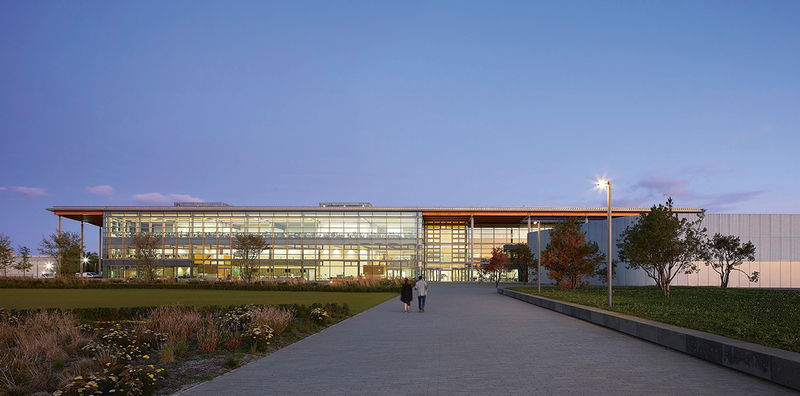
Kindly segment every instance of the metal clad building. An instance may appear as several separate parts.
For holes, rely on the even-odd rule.
[[[739,268],[749,274],[756,270],[761,274],[758,282],[750,282],[744,274],[738,271],[732,271],[729,287],[800,288],[800,214],[706,214],[702,226],[707,228],[707,234],[710,238],[715,234],[738,236],[743,244],[749,240],[756,246],[755,261],[743,263]],[[703,263],[698,263],[699,272],[687,275],[679,273],[672,285],[685,286],[718,286],[720,282],[719,275]],[[617,263],[617,275],[614,280],[616,285],[651,285],[655,283],[640,270],[627,270],[624,263]],[[605,220],[598,220],[583,225],[587,240],[595,241],[603,253],[607,252],[607,224]],[[624,230],[637,221],[638,216],[616,218],[612,219],[612,230],[614,237],[614,260],[618,259],[616,243]],[[528,244],[534,250],[538,248],[536,232],[528,234]],[[549,241],[549,231],[542,231],[541,247],[543,250]],[[696,220],[696,214],[683,214],[681,216]],[[543,282],[547,280],[545,272]],[[594,280],[592,284],[601,284]]]

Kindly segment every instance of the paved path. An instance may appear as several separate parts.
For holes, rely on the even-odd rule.
[[[396,298],[250,364],[187,391],[182,395],[384,395],[496,395],[500,394],[565,395],[583,394],[602,395],[797,395],[789,389],[594,325],[497,294],[492,284],[442,284],[432,283],[426,313],[403,313],[401,302]]]

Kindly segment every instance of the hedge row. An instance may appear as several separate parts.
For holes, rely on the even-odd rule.
[[[299,283],[283,283],[261,282],[248,283],[240,282],[208,281],[190,281],[186,282],[164,281],[149,282],[141,281],[90,281],[82,282],[74,280],[50,279],[36,279],[0,278],[0,288],[12,288],[27,289],[31,288],[58,289],[176,289],[185,290],[189,289],[210,290],[239,290],[262,291],[306,291],[329,292],[392,292],[399,293],[402,285],[387,281],[374,285],[365,285],[347,284],[334,286],[332,285],[313,282]]]

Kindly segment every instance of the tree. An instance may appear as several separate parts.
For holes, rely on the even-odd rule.
[[[156,259],[162,248],[162,239],[150,233],[135,233],[132,239],[132,246],[135,251],[135,257],[137,264],[137,277],[144,278],[150,281],[161,275],[162,267]]]
[[[233,240],[234,258],[234,265],[239,267],[241,279],[249,283],[257,273],[259,266],[259,257],[264,250],[268,249],[270,245],[265,237],[259,234],[240,233],[235,235]]]
[[[678,273],[690,274],[698,270],[695,262],[704,259],[703,242],[706,229],[699,227],[704,217],[704,210],[699,214],[697,220],[691,221],[686,218],[679,218],[678,214],[673,211],[673,200],[669,198],[666,205],[653,206],[649,213],[641,213],[637,222],[626,228],[617,244],[620,260],[626,262],[628,269],[642,269],[649,278],[653,279],[666,296],[670,296],[670,284]]]
[[[99,258],[98,253],[94,252],[85,252],[84,256],[87,261],[84,267],[84,271],[89,272],[93,272],[100,273],[99,262]]]
[[[755,271],[750,276],[744,271],[736,267],[741,265],[745,259],[749,261],[755,261],[755,247],[750,240],[742,245],[739,237],[731,236],[726,236],[716,233],[712,239],[706,245],[706,265],[711,266],[713,270],[719,274],[721,278],[721,288],[727,288],[731,271],[734,270],[739,271],[745,274],[750,282],[757,282],[759,277],[759,272]]]
[[[555,280],[562,289],[575,289],[579,287],[587,287],[589,283],[588,278],[599,274],[603,271],[599,266],[605,259],[605,255],[600,252],[598,245],[594,242],[586,242],[585,233],[581,232],[580,220],[573,217],[556,224],[550,232],[550,241],[542,253],[541,258],[542,265],[548,269],[548,278]]]
[[[79,267],[81,252],[80,234],[76,232],[64,232],[57,232],[47,237],[43,236],[38,249],[37,249],[40,254],[54,258],[56,266],[56,272],[60,275],[68,276],[79,271]]]
[[[502,247],[497,247],[492,249],[492,256],[489,261],[489,264],[482,269],[483,272],[491,274],[496,283],[496,288],[499,287],[500,277],[503,271],[507,270],[511,263],[510,260],[509,255],[504,252]]]
[[[511,250],[510,255],[513,262],[517,267],[520,272],[520,275],[523,285],[527,284],[531,271],[533,271],[535,277],[538,277],[537,267],[533,266],[536,262],[536,260],[527,244],[520,243],[515,246],[513,250]]]
[[[23,246],[19,246],[18,252],[21,257],[20,261],[14,265],[14,268],[23,273],[23,277],[27,273],[33,265],[30,261],[30,248]]]
[[[11,241],[9,237],[2,233],[0,233],[0,268],[2,268],[3,276],[6,277],[8,268],[13,266],[15,263],[15,253],[11,245]]]

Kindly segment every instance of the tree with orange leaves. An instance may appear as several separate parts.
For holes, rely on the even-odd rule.
[[[489,261],[489,264],[482,269],[484,273],[489,273],[495,279],[496,285],[496,289],[499,285],[501,273],[510,267],[511,262],[508,254],[504,252],[503,247],[498,247],[492,249],[492,256]]]
[[[588,278],[597,275],[602,275],[604,269],[598,269],[599,264],[605,261],[605,255],[599,252],[599,246],[594,242],[586,242],[585,233],[581,232],[580,220],[576,218],[569,218],[568,220],[558,223],[550,232],[550,242],[542,253],[541,258],[542,266],[548,269],[548,278],[556,281],[562,289],[575,289],[579,287],[586,288],[589,283]]]

